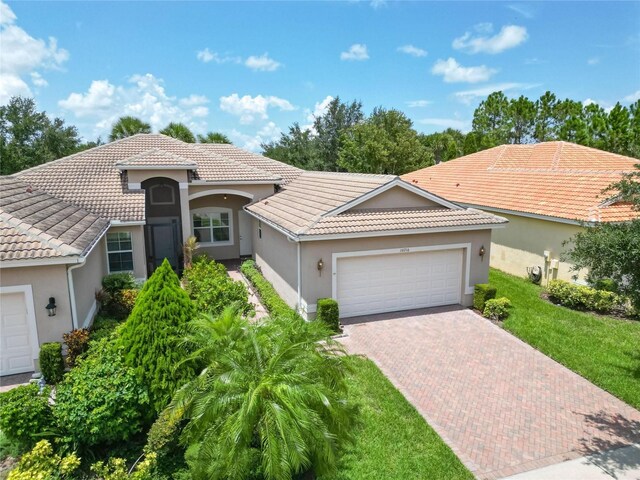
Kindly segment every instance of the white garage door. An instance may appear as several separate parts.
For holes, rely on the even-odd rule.
[[[35,322],[32,317],[33,313],[28,307],[27,301],[32,306],[31,290],[24,291],[0,293],[0,375],[8,375],[32,371],[34,367],[33,360],[37,353],[37,335],[35,331]]]
[[[345,317],[454,304],[460,303],[462,283],[462,249],[345,257],[337,259],[337,298],[340,309],[341,317]]]

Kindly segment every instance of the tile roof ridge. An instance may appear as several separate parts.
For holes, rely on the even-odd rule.
[[[502,157],[505,153],[510,145],[506,144],[504,144],[497,147],[495,148],[499,148],[501,149],[499,153],[495,159],[491,162],[490,166],[487,167],[487,170],[492,170],[494,169],[496,164],[500,161]],[[481,152],[477,152],[475,153],[479,153]]]
[[[143,151],[136,154],[117,161],[115,164],[118,165],[123,165],[135,159],[139,159],[143,158],[151,153],[155,153],[157,152],[185,163],[192,165],[198,165],[195,161],[190,160],[180,155],[166,150],[159,147],[153,147]]]
[[[563,151],[564,143],[563,141],[560,141],[553,156],[551,170],[558,170],[559,165],[562,152]]]

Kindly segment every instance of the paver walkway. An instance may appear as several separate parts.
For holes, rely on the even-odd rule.
[[[392,382],[418,410],[476,476],[482,479],[495,479],[640,442],[640,412],[592,384],[470,310],[459,308],[441,308],[397,314],[362,317],[348,322],[342,342],[351,353],[366,355],[376,363]]]

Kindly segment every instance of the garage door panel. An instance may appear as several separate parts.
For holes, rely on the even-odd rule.
[[[342,316],[346,317],[385,312],[460,303],[462,284],[462,249],[455,250],[445,250],[348,257],[339,258],[337,262],[337,296]]]
[[[32,302],[31,294],[24,291],[0,294],[0,375],[8,375],[32,371],[35,345],[31,343],[37,343],[36,332],[32,331],[34,327],[27,308],[27,302]]]

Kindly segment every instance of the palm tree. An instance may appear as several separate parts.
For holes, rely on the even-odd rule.
[[[171,122],[163,129],[159,133],[175,138],[187,143],[195,143],[195,136],[187,126],[182,123]]]
[[[341,448],[352,439],[355,411],[347,400],[346,374],[349,362],[343,350],[331,339],[327,327],[318,322],[305,322],[298,318],[280,318],[253,324],[241,318],[237,310],[228,307],[218,318],[204,316],[189,323],[185,346],[191,353],[191,359],[205,366],[200,375],[178,391],[169,407],[170,411],[180,413],[187,422],[180,439],[189,446],[191,472],[194,479],[231,479],[264,478],[271,480],[289,480],[296,475],[328,474],[335,471]]]
[[[110,136],[109,137],[110,141],[121,139],[127,137],[140,133],[151,133],[151,126],[147,123],[138,118],[130,116],[122,116],[113,124]]]
[[[228,144],[232,143],[229,138],[225,135],[219,132],[209,132],[205,135],[198,134],[197,138],[199,143],[209,143]]]

